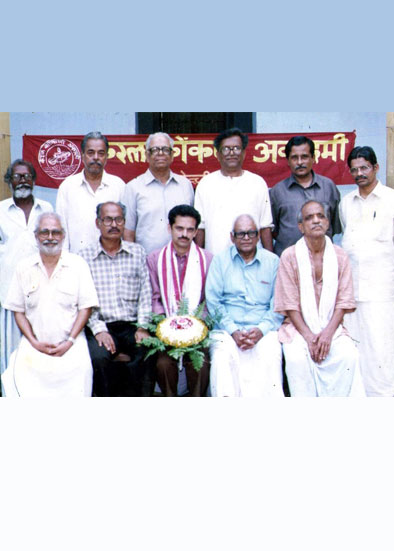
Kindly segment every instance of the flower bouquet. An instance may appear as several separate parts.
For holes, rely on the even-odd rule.
[[[199,371],[202,367],[204,360],[204,354],[203,349],[207,348],[210,343],[209,336],[209,330],[212,329],[216,320],[208,314],[203,318],[205,303],[201,303],[192,314],[188,314],[188,304],[187,300],[183,298],[180,303],[177,314],[169,317],[152,313],[149,323],[142,326],[155,336],[148,337],[142,340],[141,344],[151,349],[146,354],[145,359],[159,351],[163,351],[176,360],[178,360],[179,369],[181,370],[183,366],[183,357],[186,353],[189,357],[195,370]]]

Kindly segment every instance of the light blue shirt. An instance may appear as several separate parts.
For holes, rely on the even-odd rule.
[[[209,313],[213,316],[217,313],[221,318],[214,328],[224,330],[231,334],[237,330],[258,327],[264,335],[273,330],[277,330],[284,319],[282,315],[274,312],[273,301],[275,282],[280,258],[263,248],[257,248],[256,257],[247,265],[234,245],[214,257],[209,268],[206,283],[205,292]]]

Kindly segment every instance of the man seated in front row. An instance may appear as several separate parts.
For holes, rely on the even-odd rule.
[[[277,331],[283,320],[283,316],[273,311],[273,295],[279,260],[277,256],[263,248],[257,248],[259,233],[255,222],[250,215],[244,214],[235,220],[231,234],[232,246],[213,258],[207,278],[206,289],[207,304],[210,314],[221,316],[210,336],[214,341],[211,347],[211,371],[210,380],[212,396],[245,397],[283,397],[282,378],[282,353]]]
[[[196,234],[201,218],[199,212],[189,205],[183,204],[173,207],[169,212],[168,217],[171,240],[168,245],[149,254],[147,260],[152,288],[152,311],[157,314],[176,315],[181,297],[188,299],[189,313],[193,313],[199,304],[205,300],[204,290],[206,275],[213,255],[197,246],[193,240]],[[158,383],[165,397],[177,396],[178,374],[178,362],[164,352],[158,352],[156,367]],[[189,396],[196,397],[205,396],[209,381],[209,356],[207,352],[202,369],[197,373],[188,357],[184,358],[183,363],[185,369]]]
[[[125,221],[125,207],[122,203],[107,202],[97,205],[96,216],[96,225],[100,232],[100,236],[96,243],[80,251],[80,255],[88,262],[99,298],[99,308],[94,309],[88,322],[87,333],[88,344],[94,371],[93,386],[94,396],[149,396],[153,394],[153,377],[149,361],[144,361],[145,349],[135,345],[150,334],[146,330],[135,326],[134,321],[143,326],[148,320],[151,309],[151,290],[144,249],[139,244],[127,242],[122,239]],[[119,352],[130,356],[130,361],[117,362],[113,361]]]
[[[23,335],[19,345],[11,356],[9,365],[2,378],[6,394],[10,397],[90,397],[92,390],[92,368],[85,336],[83,330],[91,312],[91,308],[98,305],[97,295],[89,269],[85,261],[77,255],[62,250],[65,233],[59,215],[52,213],[43,213],[38,217],[35,233],[39,252],[21,260],[17,266],[11,283],[4,307],[14,312],[16,322]]]
[[[322,203],[315,201],[307,201],[302,207],[298,217],[298,225],[303,237],[294,245],[286,249],[281,256],[275,292],[275,311],[287,316],[278,334],[283,346],[286,364],[286,372],[291,396],[330,396],[345,397],[351,395],[364,396],[358,362],[358,353],[354,344],[343,328],[342,323],[344,314],[355,310],[351,269],[347,255],[341,248],[334,245],[326,235],[329,225],[326,207]]]

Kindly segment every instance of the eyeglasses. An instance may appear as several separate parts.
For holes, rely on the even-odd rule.
[[[350,169],[350,173],[353,175],[357,175],[360,170],[362,174],[366,174],[374,167],[370,166],[362,165],[364,166],[358,167],[359,168],[354,167]]]
[[[233,232],[233,236],[238,239],[243,239],[247,236],[251,239],[256,238],[258,234],[258,231],[256,230],[251,230],[246,232],[242,231],[238,232]]]
[[[166,155],[170,155],[172,153],[173,149],[169,147],[163,146],[165,147],[153,147],[148,149],[149,153],[152,155],[156,155],[160,152],[161,152]]]
[[[20,174],[21,173],[17,173],[12,175],[12,180],[15,182],[20,182],[23,177],[26,181],[32,181],[33,178],[31,174],[30,173],[26,173]]]
[[[233,152],[237,154],[241,153],[243,149],[241,146],[223,146],[220,150],[220,151],[223,155],[227,155],[231,152]]]
[[[56,229],[52,230],[44,229],[43,230],[39,230],[37,233],[40,238],[47,238],[51,235],[53,238],[58,239],[63,235],[63,231],[61,230]]]
[[[116,225],[123,225],[125,222],[125,218],[121,216],[114,217],[106,216],[104,218],[100,218],[100,219],[104,225],[105,226],[111,226],[115,221]]]

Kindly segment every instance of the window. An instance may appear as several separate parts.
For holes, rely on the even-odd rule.
[[[250,133],[254,131],[254,114],[245,112],[236,113],[228,112],[221,113],[213,112],[196,112],[192,113],[184,112],[168,112],[164,113],[156,112],[151,113],[143,112],[136,115],[137,119],[136,124],[138,134],[150,134],[156,132],[165,132],[170,134],[209,133],[218,133],[228,128],[235,127],[239,127],[243,132]]]

